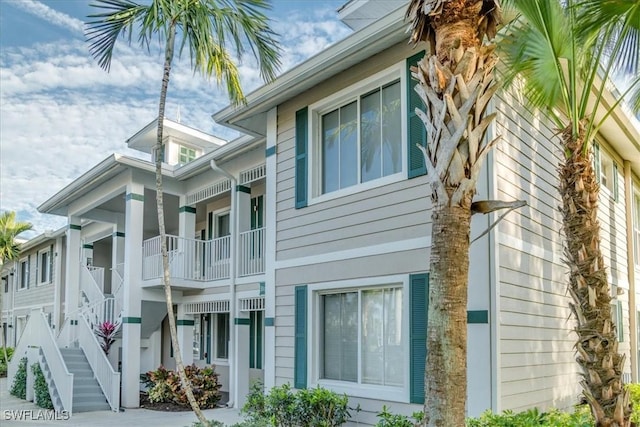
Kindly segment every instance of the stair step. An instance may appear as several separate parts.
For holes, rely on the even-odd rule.
[[[108,403],[104,402],[103,403],[93,402],[84,402],[76,404],[74,401],[73,408],[73,412],[81,412],[100,411],[102,410],[107,411],[111,409]]]

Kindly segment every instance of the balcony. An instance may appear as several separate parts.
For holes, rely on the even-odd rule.
[[[169,235],[166,238],[169,261],[169,269],[170,277],[185,285],[193,283],[195,287],[203,287],[201,282],[209,282],[229,278],[233,264],[231,249],[231,236],[226,236],[210,240],[198,240]],[[237,271],[240,277],[255,275],[264,273],[264,228],[240,233],[239,240]],[[159,236],[143,241],[143,258],[142,275],[144,281],[155,281],[162,277],[163,271],[161,253],[161,241]]]

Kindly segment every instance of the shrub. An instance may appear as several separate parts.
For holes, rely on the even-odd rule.
[[[576,408],[573,413],[563,412],[554,409],[547,412],[541,412],[536,408],[517,413],[510,411],[505,411],[501,414],[495,414],[490,411],[483,413],[480,417],[467,419],[466,424],[467,427],[527,427],[531,426],[566,427],[589,427],[593,426],[593,419],[589,411],[588,406],[583,405]]]
[[[53,405],[46,380],[39,364],[37,362],[31,366],[32,371],[34,375],[34,391],[35,396],[34,403],[40,407],[47,409],[54,409]]]
[[[424,416],[423,412],[414,412],[411,417],[403,415],[395,414],[390,413],[386,406],[383,406],[382,411],[376,415],[380,419],[376,425],[376,427],[416,427],[420,426]]]
[[[0,347],[0,378],[2,377],[6,377],[7,373],[7,363],[5,363],[4,354],[4,349]],[[9,347],[6,348],[7,357],[8,361],[10,361],[12,357],[15,348]]]
[[[97,337],[101,347],[105,354],[108,355],[110,350],[111,345],[115,342],[115,336],[117,332],[119,325],[108,321],[105,321],[95,326],[95,330],[94,331]]]
[[[20,360],[20,361],[10,392],[10,394],[26,401],[26,393],[27,371],[27,358],[25,357]]]
[[[628,384],[627,387],[629,391],[630,395],[630,400],[632,407],[631,422],[637,424],[635,425],[640,425],[640,384],[636,383],[632,384]]]
[[[273,387],[265,396],[261,382],[257,382],[252,385],[242,412],[249,417],[246,422],[238,424],[237,427],[267,426],[288,427],[332,427],[344,424],[350,417],[347,396],[338,394],[320,387],[313,389],[305,389],[294,393],[289,384],[278,387]]]
[[[157,370],[148,372],[145,377],[141,375],[141,381],[150,387],[148,391],[150,402],[172,402],[182,406],[190,406],[186,394],[182,389],[178,373],[160,366]],[[218,376],[213,366],[206,366],[201,369],[194,365],[185,366],[185,372],[187,377],[191,383],[193,394],[200,407],[204,409],[213,408],[216,406],[221,397],[219,390],[221,386],[218,380]]]

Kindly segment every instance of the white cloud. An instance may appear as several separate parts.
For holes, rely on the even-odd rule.
[[[16,7],[34,16],[45,20],[52,24],[62,28],[65,28],[74,32],[83,32],[83,22],[77,19],[63,13],[61,13],[40,2],[33,0],[4,0]]]
[[[37,207],[76,178],[113,152],[133,154],[124,141],[156,117],[163,57],[156,53],[150,54],[136,46],[130,47],[121,39],[114,53],[110,73],[103,71],[89,55],[87,45],[79,40],[70,39],[68,43],[46,43],[17,48],[3,48],[0,52],[1,71],[0,76],[0,131],[2,142],[0,149],[0,210],[17,210],[20,219],[32,222],[37,233],[65,225],[66,219],[37,213]],[[218,88],[215,81],[209,82],[191,71],[187,52],[186,56],[173,67],[165,116],[175,119],[180,108],[182,123],[226,139],[237,136],[236,132],[213,123],[210,115],[229,104],[224,87]],[[312,16],[291,16],[286,23],[276,23],[273,28],[280,33],[283,46],[282,72],[347,35],[350,31],[335,19],[333,12],[322,11]],[[83,30],[81,22],[37,2],[13,1],[16,5],[53,23],[77,32]],[[254,60],[247,57],[239,66],[243,88],[247,94],[262,84]]]

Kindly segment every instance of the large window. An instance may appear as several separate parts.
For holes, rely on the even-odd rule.
[[[594,159],[596,172],[596,176],[599,182],[601,188],[607,189],[609,193],[616,201],[618,198],[617,167],[611,156],[603,150],[597,143],[594,147],[595,154]]]
[[[352,290],[342,292],[320,294],[320,340],[320,379],[342,381],[363,384],[403,387],[404,383],[405,356],[403,346],[402,310],[403,292],[401,286]]]
[[[321,119],[322,194],[327,193],[397,173],[402,171],[401,99],[400,80],[376,88],[348,103],[323,115]]]

